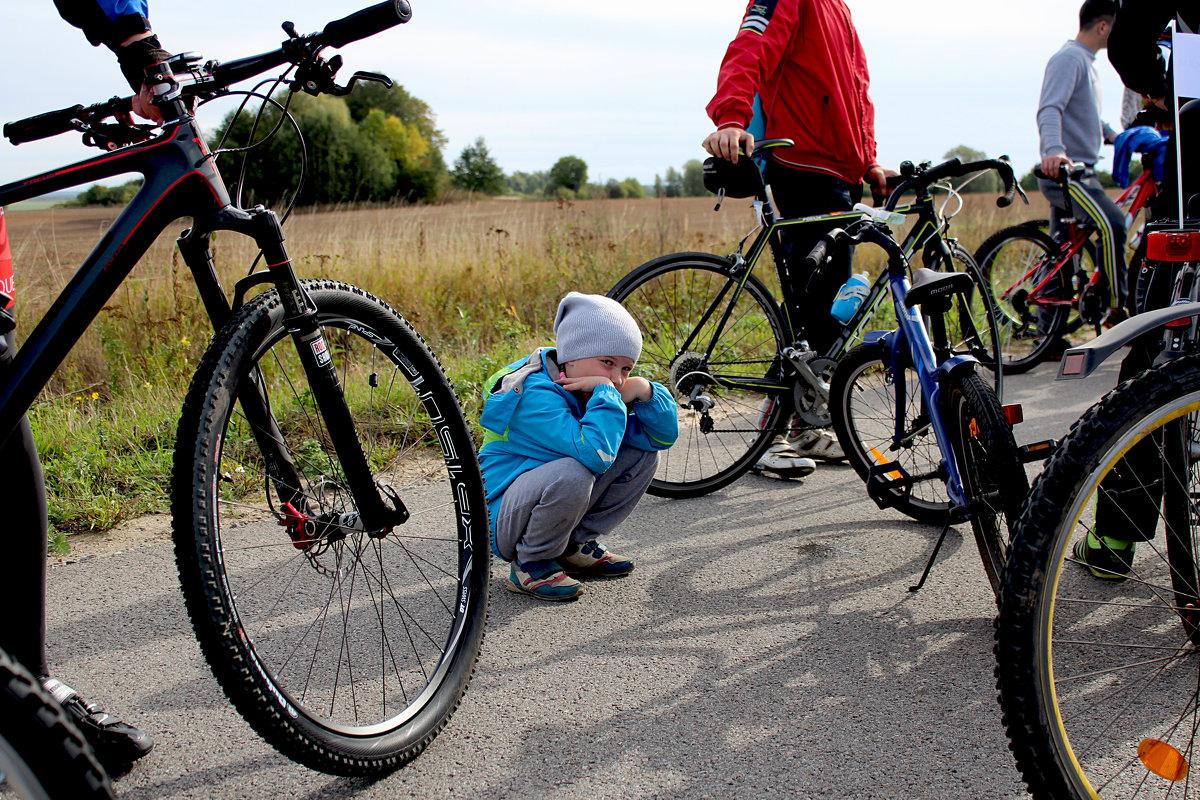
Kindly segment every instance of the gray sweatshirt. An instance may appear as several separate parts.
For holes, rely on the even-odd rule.
[[[1037,115],[1041,156],[1064,152],[1073,162],[1094,165],[1099,159],[1101,146],[1106,139],[1110,140],[1117,134],[1100,117],[1100,87],[1095,65],[1095,52],[1077,40],[1070,40],[1047,62]]]

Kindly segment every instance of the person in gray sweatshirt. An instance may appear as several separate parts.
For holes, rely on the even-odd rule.
[[[1112,323],[1124,318],[1126,272],[1125,257],[1126,223],[1124,214],[1106,194],[1095,171],[1102,144],[1111,143],[1117,133],[1100,117],[1100,86],[1095,64],[1096,53],[1106,47],[1116,11],[1114,0],[1085,0],[1079,12],[1080,26],[1076,37],[1068,41],[1050,59],[1046,67],[1037,114],[1042,172],[1054,179],[1062,169],[1082,165],[1085,172],[1071,184],[1070,197],[1074,213],[1090,220],[1098,228],[1101,246],[1100,261],[1109,279],[1108,314],[1107,322]],[[1041,179],[1038,186],[1057,211],[1065,207],[1061,186],[1056,181]],[[1052,231],[1057,217],[1056,212],[1052,217]]]

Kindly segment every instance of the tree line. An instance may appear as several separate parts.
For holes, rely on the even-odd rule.
[[[575,155],[562,156],[548,170],[506,173],[492,156],[483,137],[475,138],[448,167],[443,154],[447,141],[429,105],[408,93],[401,85],[360,84],[351,95],[313,97],[299,92],[291,97],[285,112],[279,105],[269,104],[263,111],[230,113],[210,138],[209,148],[223,150],[222,170],[230,189],[246,205],[261,203],[272,207],[359,202],[431,202],[443,199],[451,192],[539,199],[583,199],[706,196],[701,159],[691,159],[678,168],[670,166],[647,186],[634,177],[589,182],[587,162]],[[74,205],[120,205],[129,201],[140,181],[117,187],[94,186],[72,201]],[[998,176],[988,172],[963,188],[965,192],[1000,192]],[[968,161],[984,158],[984,153],[963,145],[944,154]],[[1021,180],[1024,188],[1037,189],[1031,169]],[[304,134],[305,147],[293,127],[292,120]],[[1102,172],[1101,178],[1111,183],[1111,176]]]

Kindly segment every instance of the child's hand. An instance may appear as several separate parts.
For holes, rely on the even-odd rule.
[[[652,399],[653,395],[653,390],[649,381],[644,378],[638,377],[628,377],[624,383],[620,391],[623,402],[628,406],[635,402],[646,402]]]
[[[600,385],[606,385],[615,388],[613,382],[607,378],[596,376],[584,376],[573,378],[562,375],[554,382],[569,391],[578,391],[590,394]]]

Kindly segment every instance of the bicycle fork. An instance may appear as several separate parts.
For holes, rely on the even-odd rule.
[[[226,208],[218,214],[218,226],[253,237],[268,266],[238,283],[235,302],[239,304],[243,291],[258,283],[273,283],[284,310],[284,325],[294,343],[312,393],[358,512],[337,514],[329,511],[314,520],[301,481],[270,407],[270,402],[257,370],[252,377],[253,385],[240,387],[237,398],[252,429],[282,509],[280,522],[286,526],[299,550],[331,531],[363,530],[376,537],[384,536],[396,525],[404,523],[410,514],[391,487],[375,483],[318,320],[317,309],[296,277],[276,215],[260,207],[247,211]],[[201,289],[201,297],[215,326],[220,327],[233,313],[218,283],[207,234],[181,236],[180,248]]]

